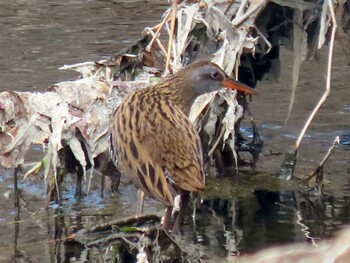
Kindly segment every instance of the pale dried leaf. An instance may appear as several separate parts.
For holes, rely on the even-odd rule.
[[[198,97],[194,102],[191,108],[190,114],[189,115],[189,119],[193,122],[195,122],[198,118],[198,117],[203,111],[206,106],[211,104],[215,96],[216,92],[211,92]]]
[[[90,77],[95,75],[99,68],[96,62],[82,62],[84,63],[79,63],[71,65],[65,65],[59,68],[61,70],[73,70],[78,72],[82,74],[83,78]]]
[[[200,128],[208,135],[209,139],[207,143],[212,147],[216,148],[219,141],[223,140],[224,144],[227,143],[230,147],[235,157],[236,156],[235,152],[234,141],[235,135],[235,131],[234,127],[237,121],[242,117],[243,113],[243,108],[237,103],[236,96],[236,92],[231,90],[224,89],[201,96],[193,103],[189,117],[191,121],[197,123],[200,115],[207,114],[205,125]],[[222,126],[220,127],[221,131],[219,133],[217,130],[217,124],[219,118],[222,118]],[[225,109],[221,106],[225,102],[228,104],[227,109]],[[208,111],[205,114],[204,110],[209,106],[210,106]],[[211,156],[212,149],[207,153]],[[231,139],[228,138],[231,134]]]
[[[294,12],[293,20],[294,18],[294,40],[293,44],[294,54],[293,60],[292,79],[291,95],[289,104],[288,111],[285,121],[285,124],[289,118],[294,104],[296,91],[298,85],[300,68],[302,61],[305,60],[307,51],[307,34],[303,27],[302,29],[303,19],[303,13],[297,9]]]
[[[67,142],[75,157],[79,162],[81,165],[83,169],[83,173],[85,180],[86,178],[86,167],[87,163],[85,157],[85,156],[81,143],[76,137],[72,137],[72,138],[67,141],[69,142]]]
[[[240,106],[235,98],[236,94],[237,93],[230,90],[225,90],[221,92],[220,91],[220,96],[224,97],[227,103],[228,103],[228,107],[227,111],[223,120],[223,124],[225,128],[225,132],[223,138],[224,141],[226,141],[231,133],[233,139],[234,137],[235,139],[235,131],[234,127],[236,123],[243,115],[243,110],[242,106]],[[232,148],[233,153],[234,152],[234,148]]]
[[[320,20],[320,27],[318,41],[318,49],[322,49],[321,48],[325,42],[325,36],[328,30],[330,23],[329,25],[330,20],[329,22],[330,17],[327,16],[328,8],[328,2],[329,1],[325,0],[322,7],[322,12]]]
[[[106,100],[110,92],[111,88],[106,82],[99,80],[95,78],[86,78],[74,81],[61,82],[52,86],[50,90],[55,90],[55,92],[61,96],[65,102],[71,105],[76,108],[81,109],[87,109],[98,99]]]

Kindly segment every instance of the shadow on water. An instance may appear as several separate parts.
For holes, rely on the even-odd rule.
[[[256,173],[243,173],[234,178],[208,179],[208,188],[205,194],[205,200],[197,213],[195,227],[190,217],[183,229],[183,241],[190,251],[195,251],[198,257],[211,262],[232,262],[237,256],[273,245],[300,242],[312,244],[331,237],[344,226],[350,224],[350,163],[349,152],[350,110],[348,98],[349,68],[340,47],[336,46],[333,83],[334,89],[307,134],[301,147],[295,174],[299,177],[309,174],[317,165],[337,135],[342,137],[342,146],[338,148],[325,168],[325,192],[321,197],[309,190],[297,179],[292,182],[279,181],[271,172],[277,172],[284,156],[284,151],[293,144],[309,112],[323,91],[323,75],[319,73],[324,67],[324,58],[319,62],[306,62],[301,66],[300,87],[290,121],[284,127],[284,121],[289,101],[292,52],[282,51],[281,59],[282,69],[280,81],[264,80],[258,86],[261,95],[250,104],[252,112],[258,124],[265,146],[256,168]],[[140,23],[140,14],[144,14],[144,1],[67,1],[63,4],[38,0],[14,6],[5,1],[0,4],[0,21],[9,21],[1,30],[0,50],[4,52],[0,58],[0,65],[3,71],[0,77],[1,89],[44,86],[71,77],[65,73],[57,73],[56,68],[65,64],[97,59],[121,48],[122,44],[137,38],[144,27],[156,24],[167,5],[166,1],[152,1],[146,3],[151,6],[143,19],[144,24]],[[0,169],[0,262],[72,262],[87,259],[93,262],[113,261],[113,255],[106,259],[106,251],[118,252],[123,251],[106,243],[95,247],[88,247],[89,242],[110,234],[109,230],[100,237],[80,231],[118,219],[132,216],[136,210],[136,192],[134,187],[124,182],[118,194],[108,194],[102,199],[99,194],[100,178],[97,174],[93,180],[91,195],[78,200],[74,198],[74,179],[67,177],[61,206],[53,205],[45,209],[45,190],[42,178],[23,182],[21,172]],[[165,207],[155,201],[147,199],[145,210],[161,216]],[[28,156],[30,161],[38,161],[39,149],[34,149]],[[135,258],[132,251],[128,254],[124,249],[124,262]],[[13,43],[9,49],[7,43]]]

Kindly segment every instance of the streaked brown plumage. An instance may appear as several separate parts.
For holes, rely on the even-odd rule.
[[[194,126],[187,117],[193,102],[199,95],[226,87],[240,89],[248,93],[254,93],[252,89],[240,86],[228,80],[226,74],[215,64],[208,62],[198,62],[185,68],[168,78],[155,85],[135,92],[117,107],[113,115],[111,130],[111,149],[113,158],[125,176],[129,177],[134,184],[146,194],[165,204],[168,208],[168,217],[170,208],[174,205],[174,198],[178,193],[185,197],[190,192],[199,192],[205,190],[205,178],[203,170],[203,159],[200,139]],[[178,226],[181,218],[176,220]],[[166,228],[169,222],[165,222]],[[182,208],[180,205],[180,214]]]

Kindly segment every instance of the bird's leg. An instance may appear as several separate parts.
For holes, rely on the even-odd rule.
[[[171,218],[172,212],[172,207],[170,206],[171,207],[167,207],[164,218],[163,217],[163,221],[162,226],[164,230],[168,232],[169,230]]]
[[[192,193],[192,199],[191,197],[192,205],[192,218],[193,230],[195,233],[196,225],[196,212],[198,207],[200,206],[201,202],[201,194],[198,192],[194,193]]]
[[[84,174],[82,166],[79,164],[78,163],[77,176],[76,186],[75,193],[75,197],[78,198],[82,198],[83,195],[82,190],[82,183]]]
[[[101,195],[100,193],[101,197],[102,199],[104,195],[105,178],[105,175],[103,174],[102,173],[101,182]]]
[[[144,199],[144,193],[143,191],[139,189],[138,191],[137,204],[137,215],[139,216],[143,213]]]
[[[172,234],[176,235],[180,233],[180,228],[182,221],[183,218],[186,213],[189,201],[189,192],[184,192],[181,196],[181,197],[180,209],[177,216],[172,230]]]

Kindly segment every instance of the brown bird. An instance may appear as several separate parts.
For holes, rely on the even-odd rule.
[[[203,170],[203,161],[201,141],[194,126],[187,117],[194,101],[200,95],[224,88],[234,89],[251,94],[255,94],[254,90],[240,83],[230,80],[221,68],[212,62],[198,62],[184,68],[168,78],[153,86],[134,92],[122,103],[116,108],[113,117],[111,129],[111,146],[112,158],[125,176],[129,177],[135,186],[150,196],[166,205],[167,209],[162,227],[168,231],[171,218],[171,214],[175,195],[181,195],[180,210],[173,227],[172,233],[177,233],[188,203],[190,192],[202,192],[205,188],[205,178]]]

